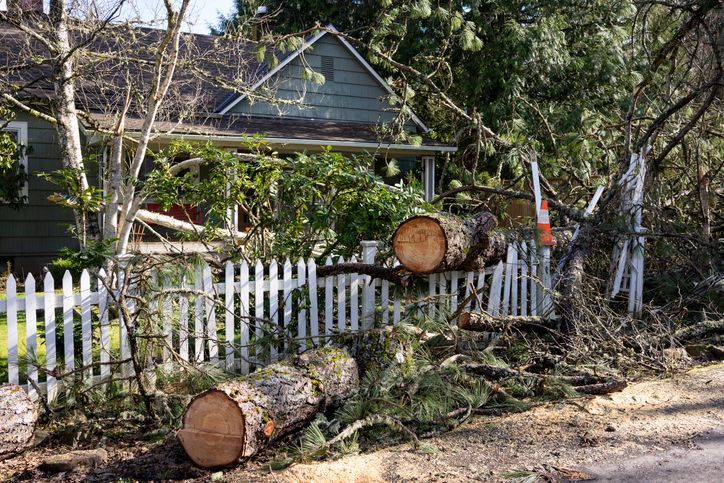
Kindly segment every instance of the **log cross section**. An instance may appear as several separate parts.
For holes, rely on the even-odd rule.
[[[252,456],[267,445],[270,441],[303,427],[319,412],[324,410],[329,404],[338,402],[354,393],[359,384],[357,363],[341,349],[326,348],[308,352],[297,357],[268,366],[247,376],[221,383],[195,397],[188,406],[183,419],[183,427],[177,435],[185,451],[196,465],[206,468],[212,468],[230,465]]]
[[[447,213],[433,213],[412,217],[399,225],[392,238],[392,245],[394,253],[406,269],[417,274],[437,273],[452,270],[474,271],[482,269],[486,263],[490,264],[500,259],[505,251],[506,245],[504,237],[492,231],[497,225],[497,218],[489,212],[483,212],[466,221]]]

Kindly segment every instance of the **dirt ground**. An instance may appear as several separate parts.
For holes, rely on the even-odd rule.
[[[0,463],[0,476],[14,480],[93,481],[128,479],[189,479],[217,481],[364,482],[391,481],[504,481],[516,476],[539,476],[541,481],[596,479],[602,481],[724,481],[724,363],[694,369],[670,378],[633,384],[621,392],[610,395],[545,404],[523,413],[492,417],[474,417],[453,431],[425,441],[425,448],[414,450],[407,444],[327,462],[297,465],[280,472],[270,472],[262,461],[221,472],[206,472],[190,466],[173,436],[159,443],[108,442],[109,462],[104,468],[61,474],[47,474],[37,468],[43,457],[63,449],[40,447],[17,458]]]

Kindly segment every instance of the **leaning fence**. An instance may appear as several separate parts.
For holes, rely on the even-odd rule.
[[[336,335],[399,322],[411,314],[454,313],[463,302],[471,309],[482,309],[493,315],[540,315],[553,309],[550,294],[550,257],[539,254],[535,242],[517,242],[509,246],[505,260],[480,272],[454,271],[429,275],[419,280],[415,288],[403,290],[387,281],[356,273],[317,277],[318,266],[313,259],[264,264],[258,261],[225,264],[222,272],[200,262],[191,273],[175,278],[160,274],[153,278],[158,296],[152,299],[159,322],[158,332],[164,343],[156,361],[214,365],[231,373],[244,374],[277,359],[284,353],[298,352],[321,345]],[[84,270],[76,282],[68,271],[59,283],[47,272],[40,283],[30,273],[25,280],[22,294],[13,275],[7,277],[5,299],[0,298],[0,330],[4,317],[7,345],[0,348],[0,380],[23,385],[34,399],[40,390],[51,402],[63,392],[64,380],[81,378],[83,384],[96,384],[130,374],[130,344],[125,324],[119,322],[115,289],[109,290],[103,282],[105,274],[101,270],[96,276]],[[377,242],[362,242],[360,262],[374,264],[378,258]],[[343,257],[327,258],[325,265],[344,263]]]

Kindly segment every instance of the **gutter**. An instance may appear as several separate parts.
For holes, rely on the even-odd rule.
[[[455,152],[459,149],[455,146],[440,146],[424,145],[416,146],[404,144],[365,142],[309,139],[263,137],[264,141],[272,145],[313,146],[318,147],[325,146],[349,148],[355,148],[365,150],[393,150],[417,152]],[[166,139],[199,140],[217,142],[245,142],[249,140],[249,136],[231,136],[175,133],[171,133],[161,135],[153,140]],[[137,133],[132,132],[125,135],[129,137],[134,138],[141,136]]]

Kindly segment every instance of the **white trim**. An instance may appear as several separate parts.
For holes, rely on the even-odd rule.
[[[290,62],[328,33],[340,33],[333,24],[328,24],[325,30],[320,32],[277,65],[258,81],[252,85],[251,90],[255,90]],[[397,103],[402,104],[402,100],[394,91],[391,87],[350,43],[344,38],[340,36],[335,36],[348,50],[364,68],[392,97]],[[411,119],[426,133],[431,130],[425,124],[409,107],[405,106],[405,108],[409,114]],[[220,111],[219,114],[226,114],[237,104],[247,96],[241,95]]]
[[[417,152],[456,152],[458,147],[452,146],[437,146],[421,145],[417,146],[406,144],[378,143],[370,142],[344,141],[309,139],[281,138],[263,137],[268,144],[275,145],[318,146],[327,146],[336,147],[381,150],[395,150]],[[170,133],[155,139],[157,141],[160,139],[187,139],[192,140],[196,139],[214,142],[247,142],[250,137],[237,135],[230,136],[194,134]],[[130,137],[138,137],[140,133],[126,133]]]
[[[0,130],[5,131],[13,131],[17,132],[18,138],[18,143],[26,148],[23,152],[23,156],[19,159],[19,163],[24,169],[26,175],[29,175],[29,165],[27,152],[28,144],[28,123],[23,121],[12,121],[5,124],[4,121],[0,120],[0,126],[4,126]],[[27,179],[21,191],[21,194],[26,197],[26,204],[29,200],[28,189],[28,182]]]

